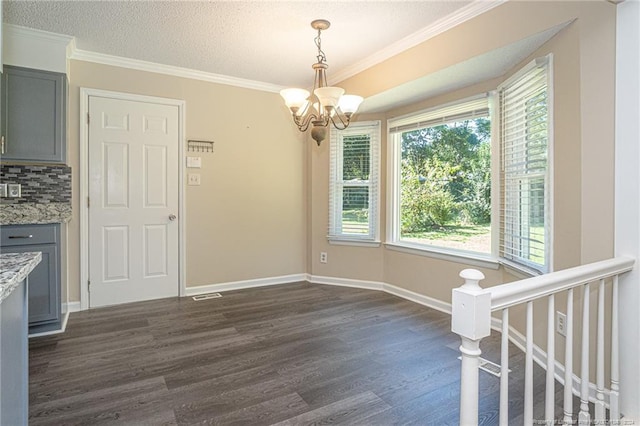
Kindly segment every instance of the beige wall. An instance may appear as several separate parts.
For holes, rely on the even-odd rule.
[[[186,273],[187,287],[304,273],[306,269],[306,208],[305,167],[306,143],[292,124],[289,115],[278,94],[78,61],[71,61],[69,128],[69,163],[73,170],[73,217],[69,225],[69,292],[71,301],[79,301],[79,104],[81,87],[178,99],[186,101],[186,139],[215,140],[214,153],[192,154],[202,156],[201,186],[185,186],[187,228],[186,235]]]
[[[479,55],[515,42],[563,23],[576,20],[529,57],[499,78],[419,103],[372,117],[357,117],[361,120],[376,118],[383,120],[493,89],[502,81],[534,57],[554,53],[554,128],[553,267],[557,270],[613,256],[613,159],[615,24],[615,5],[605,2],[509,2],[377,65],[340,83],[348,92],[371,96]],[[311,273],[315,275],[381,281],[449,302],[452,288],[460,285],[459,271],[468,265],[394,251],[384,247],[370,248],[335,246],[327,243],[326,237],[328,202],[328,150],[325,146],[310,149],[312,206],[310,255]],[[386,201],[386,133],[383,128],[382,156],[381,233],[384,242]],[[503,270],[483,270],[487,278],[482,284],[488,286],[513,280],[513,276]],[[318,263],[319,251],[327,251],[329,262],[325,265]]]
[[[185,187],[187,204],[187,286],[193,286],[308,272],[312,275],[385,282],[449,302],[451,289],[461,283],[457,273],[468,265],[392,251],[384,247],[360,247],[332,245],[327,242],[328,206],[328,141],[319,147],[296,131],[277,94],[89,63],[71,61],[69,163],[78,171],[79,86],[186,100],[186,138],[215,139],[215,154],[203,154],[202,187]],[[555,144],[554,149],[554,268],[560,269],[613,255],[613,113],[615,6],[606,2],[509,2],[340,83],[349,92],[370,96],[569,21],[575,21],[534,54],[554,53]],[[386,118],[493,89],[522,63],[499,78],[387,113],[358,117],[362,120],[378,119],[383,122],[380,232],[383,242],[386,231]],[[79,282],[78,173],[74,173],[74,216],[70,226],[70,300],[79,299]],[[487,278],[483,285],[492,285],[514,279],[503,270],[483,270]],[[328,264],[319,264],[319,252],[328,252]]]

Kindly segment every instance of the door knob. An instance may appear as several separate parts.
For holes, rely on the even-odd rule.
[[[172,214],[169,215],[169,220],[172,221],[173,221],[177,218],[176,215]]]

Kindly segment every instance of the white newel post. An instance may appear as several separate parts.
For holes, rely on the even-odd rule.
[[[481,339],[490,335],[491,309],[491,295],[480,287],[479,281],[485,278],[481,272],[473,269],[464,269],[459,276],[466,281],[460,288],[452,289],[452,331],[461,336],[461,360],[460,422],[461,426],[478,425],[479,378],[478,373],[479,358],[481,351],[479,346]]]

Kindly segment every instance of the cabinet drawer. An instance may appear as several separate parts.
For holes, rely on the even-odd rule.
[[[45,225],[6,225],[0,227],[0,246],[16,246],[49,243],[57,243],[57,239],[56,224],[47,224]]]

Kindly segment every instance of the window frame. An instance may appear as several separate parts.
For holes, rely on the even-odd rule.
[[[380,174],[381,120],[372,120],[370,121],[352,122],[346,130],[331,129],[329,141],[329,214],[327,238],[330,244],[365,246],[380,246],[379,222],[380,214]],[[343,144],[343,136],[369,134],[369,167],[370,173],[368,182],[360,181],[355,186],[369,187],[369,195],[368,234],[342,233],[342,196],[345,183],[342,179],[342,167],[344,159]]]
[[[553,134],[553,57],[550,53],[527,64],[489,93],[466,98],[402,116],[389,119],[387,123],[387,223],[385,247],[393,250],[497,270],[501,264],[514,273],[530,276],[553,271]],[[394,123],[415,116],[423,116],[431,111],[435,112],[460,104],[466,103],[487,96],[491,129],[491,254],[402,241],[400,237],[400,199],[401,137],[399,133],[391,134]],[[499,90],[537,67],[546,66],[547,88],[547,166],[545,184],[545,262],[544,268],[536,268],[530,265],[503,258],[500,251],[502,204],[501,184],[502,150]]]
[[[510,269],[530,275],[538,275],[554,271],[553,260],[554,187],[554,122],[553,55],[550,53],[545,56],[537,58],[531,61],[498,86],[496,93],[496,102],[500,104],[499,94],[502,89],[513,84],[534,70],[544,68],[546,73],[547,121],[547,162],[544,180],[544,215],[545,257],[543,265],[537,264],[523,260],[508,259],[502,256],[501,247],[496,248],[501,263]],[[502,107],[498,104],[499,112],[496,128],[499,133],[500,149],[500,173],[502,173],[503,161],[503,145],[501,116],[503,112]],[[501,196],[499,208],[501,216],[504,202]],[[501,228],[499,238],[504,236]]]
[[[489,117],[492,118],[492,98],[489,94],[485,93],[437,106],[388,120],[388,142],[387,157],[388,161],[387,168],[388,172],[387,189],[387,215],[388,221],[386,241],[385,246],[390,249],[444,260],[454,261],[485,268],[498,269],[499,263],[494,251],[494,231],[497,225],[493,202],[495,167],[495,154],[494,150],[495,142],[492,122],[491,141],[491,178],[492,184],[491,253],[485,253],[411,242],[401,239],[400,225],[401,167],[401,132],[390,133],[396,122],[405,123],[413,117],[422,117],[467,104],[474,104],[484,99],[489,109]]]

